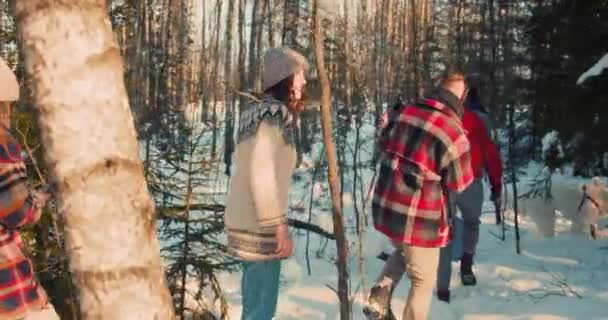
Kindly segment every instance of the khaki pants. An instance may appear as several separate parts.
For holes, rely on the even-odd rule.
[[[395,245],[396,249],[387,261],[380,277],[379,282],[388,280],[392,282],[392,288],[396,287],[405,273],[407,273],[410,283],[410,288],[405,308],[403,314],[403,320],[427,320],[429,308],[432,296],[432,292],[436,282],[439,259],[440,248],[428,248],[416,247],[403,244]]]

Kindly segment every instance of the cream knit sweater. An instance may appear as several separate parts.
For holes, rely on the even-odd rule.
[[[283,104],[266,96],[263,101],[252,104],[244,111],[239,122],[238,143],[236,149],[236,171],[232,179],[226,202],[225,225],[228,238],[228,248],[240,259],[246,261],[257,261],[277,259],[275,234],[277,226],[287,222],[286,213],[290,180],[295,167],[297,157],[294,142],[295,122]]]

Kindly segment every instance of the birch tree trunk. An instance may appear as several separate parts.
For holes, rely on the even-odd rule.
[[[264,4],[266,11],[267,17],[268,39],[269,47],[274,49],[275,45],[274,29],[273,18],[274,14],[273,9],[273,4],[272,0],[265,0],[265,4]]]
[[[246,70],[247,45],[245,37],[245,0],[239,0],[238,7],[238,34],[239,38],[238,59],[238,66],[240,74],[239,77],[239,90],[244,91],[248,90],[248,86],[247,82],[248,80],[247,76],[251,73]],[[243,107],[245,101],[245,97],[243,95],[239,95],[239,114]],[[253,70],[252,65],[248,69]]]
[[[385,0],[380,1],[376,1],[374,5],[375,7],[374,28],[375,32],[373,37],[374,41],[373,59],[374,63],[374,96],[375,102],[374,125],[376,132],[380,126],[380,121],[382,113],[381,88],[381,83],[383,63],[382,56],[382,43],[383,39],[382,34],[382,24]],[[373,155],[373,163],[376,164],[378,158],[375,152]],[[377,140],[377,133],[374,134]]]
[[[216,20],[215,29],[216,27],[214,46],[214,63],[212,75],[211,79],[216,79],[213,82],[213,90],[214,94],[212,121],[213,119],[213,128],[211,158],[215,158],[217,154],[218,128],[218,123],[217,104],[219,99],[220,99],[218,82],[217,80],[219,76],[220,68],[219,64],[220,58],[220,37],[221,27],[222,5],[222,0],[216,0]]]
[[[207,84],[208,65],[209,57],[208,52],[206,52],[207,35],[206,12],[206,4],[204,1],[201,5],[202,9],[201,34],[201,39],[199,76],[199,94],[202,105],[201,120],[205,122],[209,119],[208,114],[208,98],[209,96]]]
[[[512,187],[513,201],[514,220],[515,232],[515,239],[516,253],[521,255],[521,247],[519,227],[519,215],[518,200],[517,177],[517,168],[515,164],[514,146],[515,142],[515,123],[514,119],[515,109],[514,105],[509,105],[509,149],[508,154],[510,165],[510,175]]]
[[[121,58],[105,8],[105,1],[81,0],[64,1],[33,0],[16,2],[15,11],[26,60],[27,71],[33,90],[34,104],[39,110],[39,124],[45,149],[45,157],[65,224],[67,252],[74,282],[77,287],[83,319],[174,319],[173,309],[160,261],[158,241],[156,237],[154,205],[147,188],[138,151],[135,129],[124,84]]]
[[[347,262],[348,255],[347,242],[344,230],[344,220],[340,197],[340,187],[338,181],[339,177],[335,149],[332,137],[331,112],[331,92],[330,85],[325,66],[324,59],[323,37],[321,30],[321,19],[319,15],[319,0],[314,0],[313,7],[313,34],[314,48],[317,72],[321,86],[321,107],[322,127],[324,144],[328,159],[328,178],[332,199],[333,222],[338,254],[338,295],[340,302],[340,320],[349,320],[351,314],[350,309]]]
[[[228,8],[225,35],[225,45],[224,78],[224,87],[225,119],[224,148],[225,175],[231,176],[232,155],[234,151],[234,141],[233,137],[234,123],[234,97],[232,93],[233,87],[232,60],[232,36],[233,24],[235,13],[234,7],[235,5],[235,0],[228,0]]]
[[[494,0],[489,0],[488,3],[489,8],[490,30],[490,35],[491,61],[489,64],[490,69],[489,72],[490,99],[491,103],[497,103],[498,94],[497,90],[498,90],[496,75],[497,56],[498,54],[497,50],[496,25],[496,16],[495,5]]]
[[[285,0],[284,5],[284,21],[282,37],[282,45],[285,46],[292,47],[296,46],[297,39],[298,35],[299,17],[299,0]],[[272,28],[268,30],[272,33]]]
[[[419,44],[418,33],[418,6],[421,4],[416,1],[412,0],[410,4],[411,16],[411,33],[410,56],[410,64],[413,70],[411,70],[412,76],[412,84],[413,88],[412,93],[412,97],[417,96],[418,92],[419,84],[418,69],[419,71],[418,58],[418,48]]]
[[[257,65],[259,64],[259,60],[257,59],[258,29],[262,30],[264,20],[262,11],[263,7],[260,2],[260,0],[254,0],[253,5],[251,16],[251,25],[249,41],[249,70],[251,71],[246,73],[248,74],[253,73],[248,78],[247,86],[257,89],[258,70]],[[245,72],[242,69],[241,72]]]
[[[267,7],[269,6],[268,1],[265,1],[262,9],[262,13],[259,24],[255,37],[256,44],[255,53],[255,65],[249,68],[254,68],[255,72],[255,76],[253,80],[252,80],[254,92],[262,92],[262,58],[263,44],[264,18],[264,12],[268,11],[268,18],[270,21],[271,17],[270,11]],[[270,39],[272,39],[272,32],[269,28],[269,40],[270,46],[274,45]],[[255,41],[252,38],[251,41]]]
[[[187,182],[186,182],[185,209],[183,215],[184,221],[184,240],[183,244],[182,255],[184,262],[181,268],[180,308],[178,309],[180,319],[184,319],[184,314],[186,311],[187,287],[188,275],[188,269],[191,249],[189,239],[190,241],[190,217],[193,194],[193,181],[194,175],[192,155],[194,151],[193,140],[192,142],[193,137],[189,136],[188,148],[189,154],[188,161]]]

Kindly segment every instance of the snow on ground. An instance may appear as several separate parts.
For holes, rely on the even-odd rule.
[[[457,262],[453,263],[454,272],[452,278],[452,303],[446,304],[433,298],[430,315],[430,320],[463,319],[469,320],[486,319],[494,320],[513,319],[555,320],[560,319],[608,319],[608,242],[592,241],[582,236],[559,232],[555,238],[540,238],[531,230],[532,224],[527,221],[522,222],[522,255],[515,254],[514,231],[510,226],[507,232],[507,241],[503,242],[496,237],[501,232],[494,224],[494,214],[485,214],[482,219],[480,241],[475,268],[478,278],[478,287],[461,287],[457,270]],[[337,272],[331,261],[335,256],[335,250],[331,245],[322,253],[317,252],[322,243],[317,236],[311,236],[314,240],[311,249],[312,276],[307,276],[304,249],[305,236],[296,235],[297,246],[296,257],[286,261],[283,265],[282,285],[278,308],[277,319],[339,319],[337,297],[330,287],[336,287]],[[383,250],[390,251],[390,246],[370,226],[367,230],[364,250],[367,288],[377,276],[384,264],[374,257]],[[240,319],[239,273],[222,275],[220,280],[230,302],[232,319]],[[351,255],[351,291],[358,293],[353,304],[353,319],[364,319],[361,311],[363,299],[360,288],[361,278],[357,270],[358,253],[353,251]],[[405,279],[394,293],[393,308],[399,318],[404,305],[409,283]],[[355,242],[355,236],[351,234],[349,239]]]
[[[570,234],[570,222],[565,215],[557,214],[555,238],[542,238],[537,231],[533,214],[529,213],[520,220],[522,254],[517,255],[515,249],[512,212],[507,213],[508,229],[505,243],[496,237],[501,233],[494,221],[491,203],[485,203],[475,268],[479,284],[475,287],[462,287],[459,280],[457,262],[453,262],[452,301],[449,305],[433,297],[429,320],[508,320],[523,320],[608,319],[608,241],[592,241],[585,236]],[[311,275],[307,274],[306,233],[297,229],[292,232],[296,244],[295,256],[283,263],[281,289],[276,320],[330,320],[339,319],[337,294],[332,290],[337,286],[336,252],[334,243],[311,233],[308,247]],[[385,238],[368,225],[365,230],[362,252],[358,250],[355,228],[354,197],[360,202],[360,191],[353,195],[351,171],[345,181],[345,215],[350,246],[349,263],[351,277],[350,289],[353,294],[353,320],[363,319],[362,305],[368,290],[382,269],[383,262],[375,257],[380,253],[393,250]],[[309,203],[313,204],[311,222],[331,232],[333,228],[327,186],[324,177],[312,186],[310,181],[315,162],[320,156],[322,145],[316,142],[311,155],[306,156],[290,196],[290,206],[302,209],[292,213],[289,217],[308,221]],[[230,306],[230,319],[241,319],[240,272],[221,274],[219,280]],[[410,282],[405,278],[394,293],[393,310],[400,320]],[[363,192],[367,193],[373,174],[371,168],[362,168]],[[366,138],[360,159],[370,160],[372,139]],[[521,184],[532,179],[541,168],[530,166]],[[553,183],[579,184],[584,180],[559,177]],[[362,137],[373,137],[373,127],[367,124],[362,131]],[[359,272],[359,256],[363,256],[363,273]],[[348,140],[349,145],[355,145],[352,133]],[[361,274],[365,275],[363,287]],[[369,214],[369,205],[365,213]]]
[[[491,320],[514,319],[552,320],[573,319],[608,319],[608,242],[593,241],[581,236],[559,231],[555,238],[540,238],[532,230],[533,224],[528,221],[522,221],[521,237],[522,255],[515,254],[514,233],[512,226],[507,229],[507,241],[503,242],[496,237],[501,232],[494,224],[493,212],[483,215],[480,239],[475,268],[479,284],[475,287],[463,287],[459,282],[457,261],[453,263],[452,302],[448,305],[433,298],[429,320],[447,320],[452,319],[475,320],[487,319]],[[335,255],[333,246],[329,246],[317,259],[316,249],[323,244],[315,235],[311,252],[312,276],[307,276],[304,252],[305,236],[294,236],[297,243],[296,257],[285,262],[283,266],[283,279],[278,309],[277,319],[339,319],[337,295],[328,286],[336,287],[337,275],[336,269],[330,262]],[[367,287],[377,276],[384,264],[374,257],[383,250],[390,251],[390,246],[370,226],[367,233],[364,250]],[[221,281],[230,303],[232,319],[240,319],[239,273],[221,276]],[[356,269],[358,255],[354,246],[351,252],[351,290],[358,293],[353,304],[353,319],[363,319],[362,311],[361,278]],[[409,284],[405,279],[394,293],[393,309],[397,317],[402,312]],[[351,233],[349,240],[356,241]]]
[[[593,241],[582,235],[570,234],[570,222],[564,215],[558,214],[556,221],[556,237],[543,239],[536,230],[534,216],[530,213],[520,221],[522,255],[515,253],[513,221],[512,211],[507,212],[508,225],[506,242],[499,240],[500,229],[494,223],[492,204],[488,202],[485,206],[481,229],[480,242],[475,266],[479,285],[473,288],[461,286],[458,274],[458,262],[453,262],[452,303],[446,304],[433,298],[429,320],[486,320],[524,320],[608,319],[608,241]],[[285,262],[283,268],[281,293],[278,307],[277,320],[305,319],[339,319],[337,295],[330,287],[335,288],[337,284],[337,270],[332,262],[336,260],[335,246],[315,235],[311,235],[310,251],[311,275],[307,274],[305,251],[306,236],[302,233],[293,232],[297,247],[295,257]],[[366,229],[363,251],[366,287],[367,291],[382,269],[383,262],[375,257],[382,251],[391,252],[391,245],[369,225]],[[364,319],[361,309],[364,299],[358,265],[359,254],[356,234],[351,227],[348,237],[351,244],[350,258],[351,290],[354,294],[353,319]],[[239,273],[222,275],[221,280],[231,307],[231,319],[240,319]],[[410,283],[405,279],[395,291],[393,305],[394,313],[400,318]],[[331,216],[329,210],[315,210],[312,221],[331,231]],[[561,184],[578,184],[585,181],[558,176],[554,181]],[[328,193],[324,182],[314,187],[313,196],[318,197]],[[537,171],[539,167],[531,166],[523,180],[522,185]],[[294,195],[292,199],[310,195],[310,186],[302,189],[302,195]],[[365,170],[363,179],[367,184],[371,179],[371,170]],[[346,206],[347,220],[352,222],[354,213]]]

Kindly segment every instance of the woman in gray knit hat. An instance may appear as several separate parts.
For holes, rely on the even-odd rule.
[[[302,108],[302,95],[306,83],[304,73],[308,66],[306,59],[296,51],[286,48],[277,48],[266,51],[264,58],[264,69],[262,78],[264,95],[244,108],[240,117],[236,153],[236,171],[233,177],[226,202],[225,223],[229,248],[242,263],[242,320],[271,320],[275,314],[278,295],[281,260],[291,256],[293,249],[293,243],[288,232],[286,212],[288,204],[288,191],[291,176],[295,168],[297,158],[294,139],[297,126],[297,117]]]

